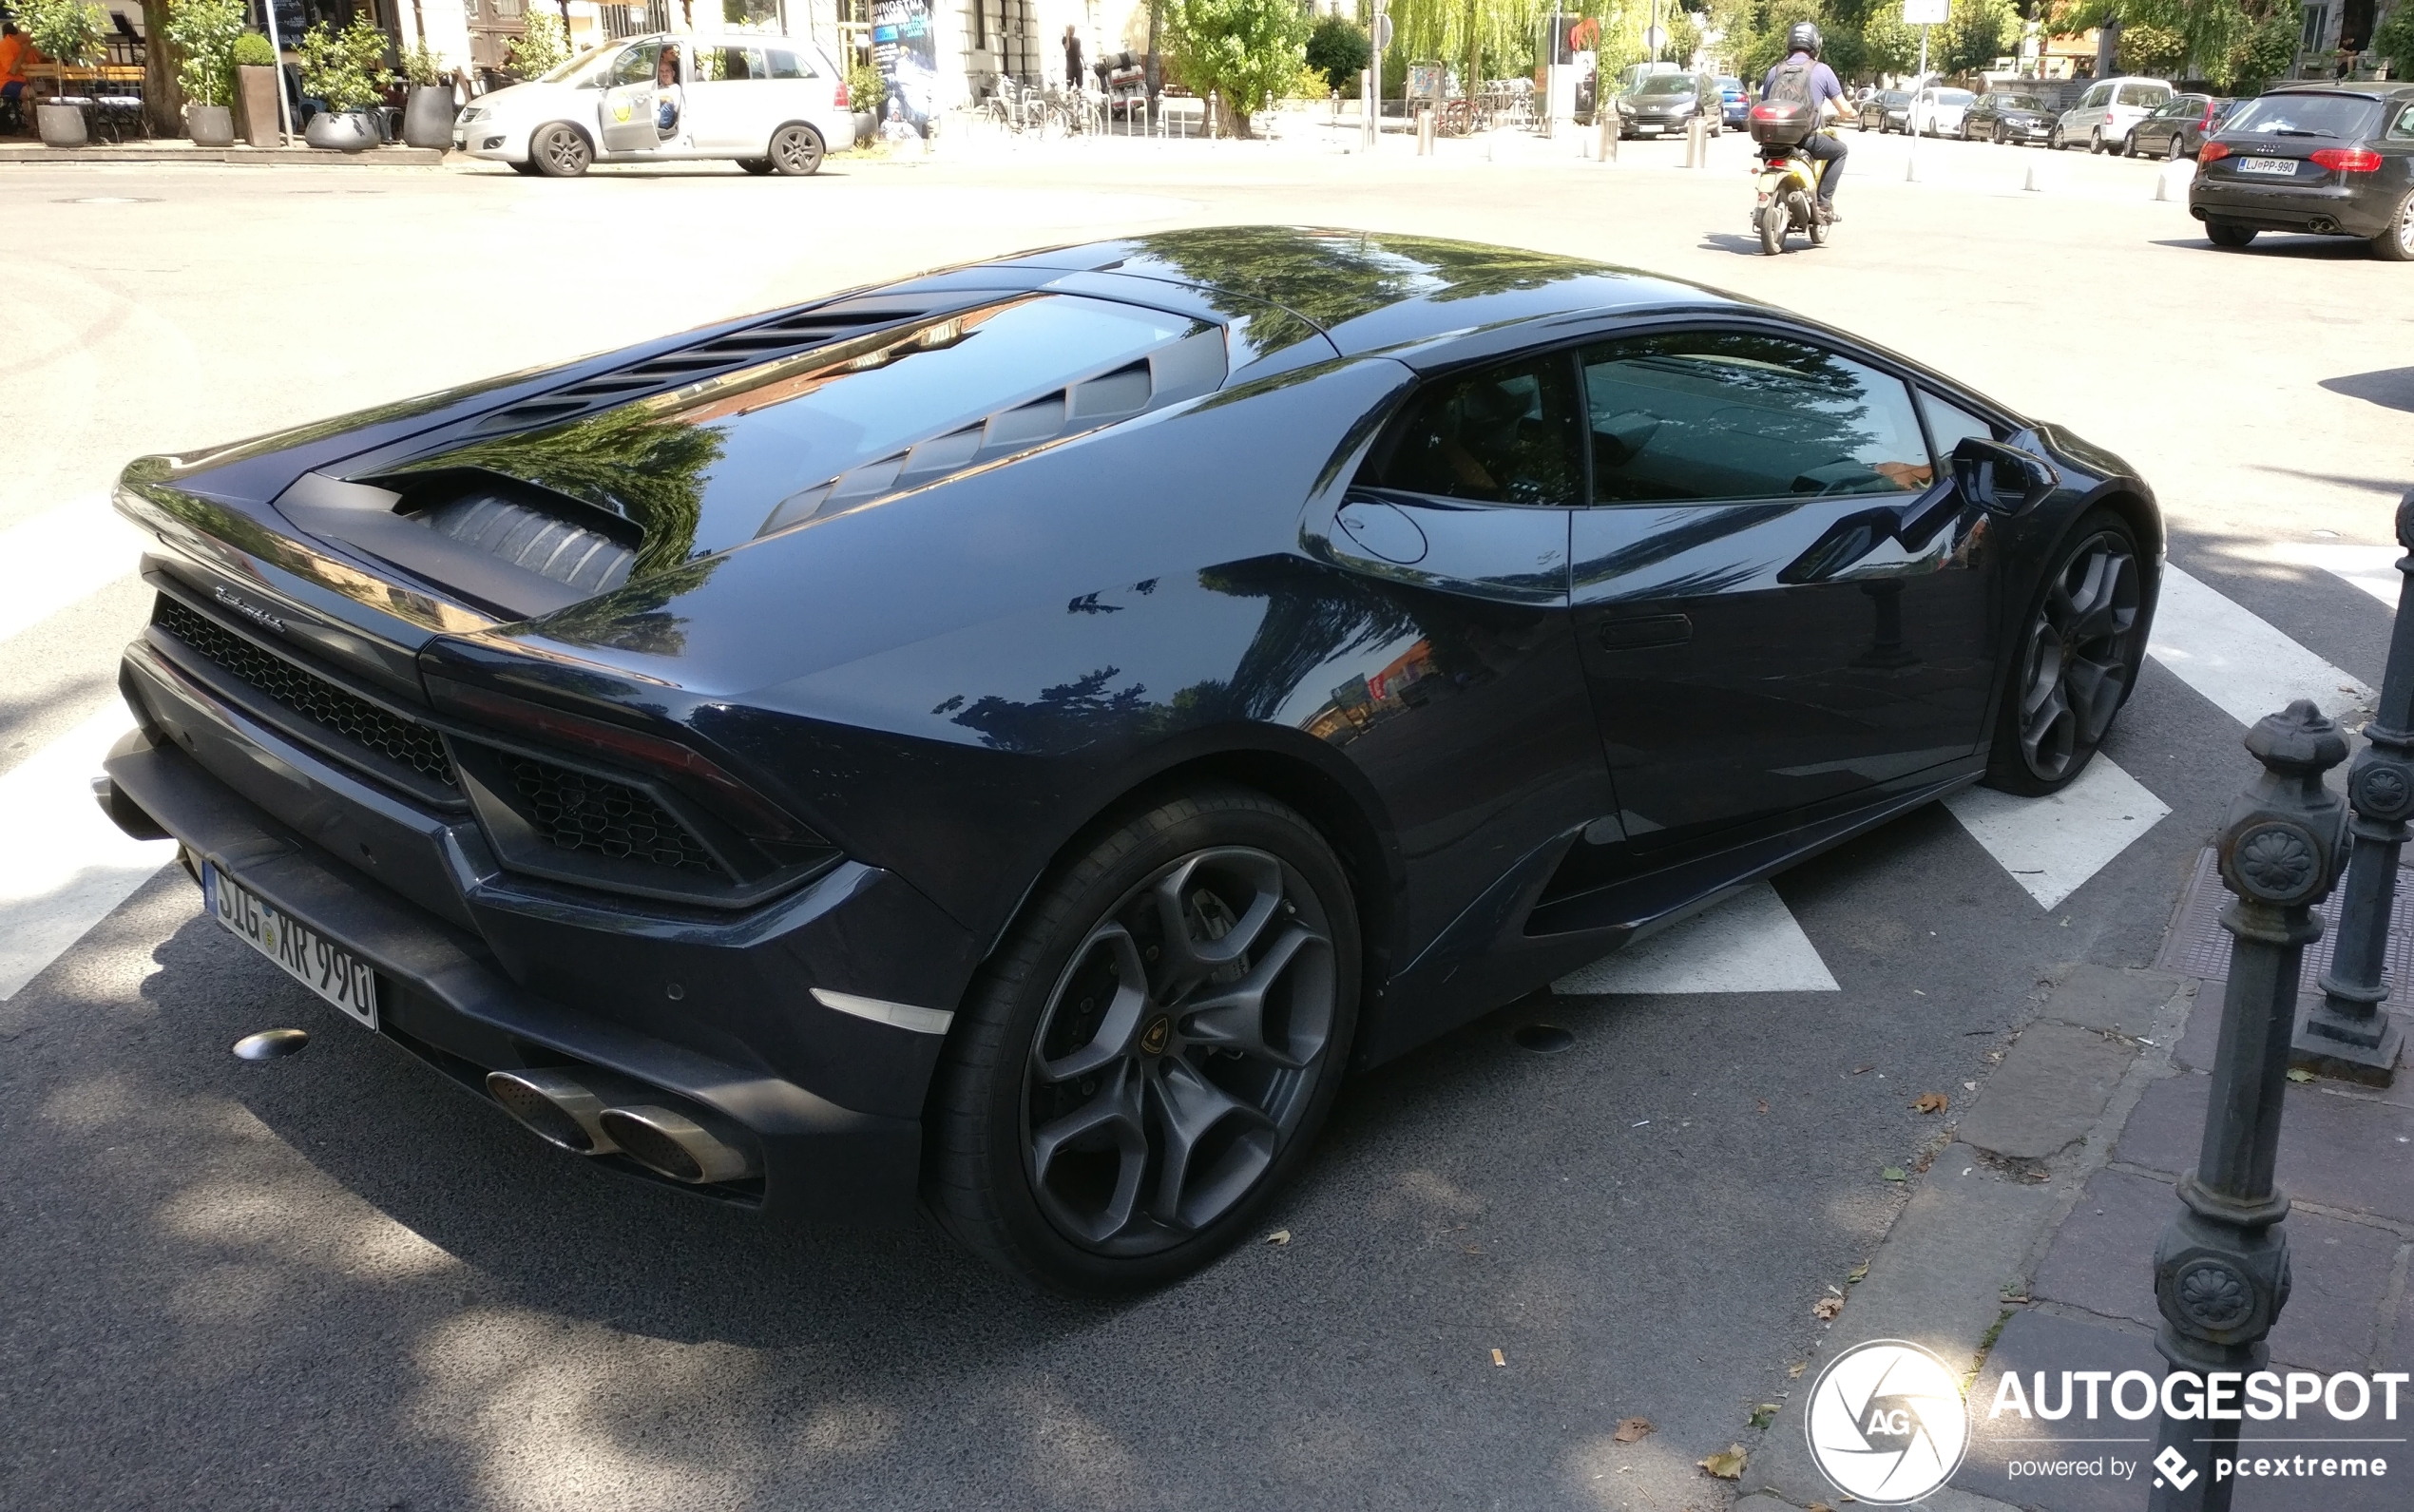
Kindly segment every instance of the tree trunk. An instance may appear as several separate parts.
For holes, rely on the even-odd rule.
[[[144,90],[145,122],[150,133],[157,137],[178,137],[183,134],[182,114],[183,100],[179,76],[179,60],[165,31],[169,11],[168,0],[143,0],[144,30],[145,39]]]

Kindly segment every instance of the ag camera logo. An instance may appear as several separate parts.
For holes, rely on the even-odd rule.
[[[1846,1350],[1822,1370],[1812,1386],[1805,1428],[1813,1461],[1837,1488],[1866,1503],[1896,1506],[1923,1498],[1946,1483],[1960,1466],[1970,1438],[1967,1412],[1956,1374],[1932,1351],[1903,1340],[1873,1340]]]

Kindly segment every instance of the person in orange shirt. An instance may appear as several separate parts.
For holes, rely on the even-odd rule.
[[[10,115],[22,118],[22,106],[26,83],[26,67],[30,63],[42,61],[27,36],[11,23],[0,22],[0,103],[5,103]]]

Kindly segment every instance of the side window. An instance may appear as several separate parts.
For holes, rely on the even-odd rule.
[[[2414,104],[2410,104],[2401,112],[2387,134],[2391,140],[2414,140]]]
[[[776,79],[809,79],[816,76],[796,52],[784,49],[772,49],[766,53],[770,77]]]
[[[1922,389],[1919,396],[1939,469],[1947,469],[1956,447],[1963,440],[1971,436],[1989,441],[2001,440],[2002,436],[1991,423],[1973,412]]]
[[[659,46],[641,46],[629,48],[613,63],[605,84],[610,87],[654,82],[658,70]]]
[[[2080,108],[2099,108],[2105,105],[2109,97],[2110,85],[2098,85],[2087,91],[2080,101]]]
[[[1373,486],[1466,500],[1522,505],[1569,505],[1577,501],[1581,482],[1572,368],[1566,354],[1560,353],[1434,380],[1416,395],[1385,445],[1361,471],[1358,481]]]
[[[1710,331],[1634,337],[1586,348],[1582,355],[1596,504],[1684,500],[1735,500],[1897,493],[1924,489],[1934,475],[1908,390],[1903,382],[1848,357],[1806,343],[1752,333]]]

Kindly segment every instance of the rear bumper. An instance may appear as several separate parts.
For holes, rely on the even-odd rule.
[[[2213,219],[2263,229],[2340,234],[2367,239],[2389,229],[2390,200],[2379,194],[2360,194],[2350,185],[2248,185],[2232,179],[2209,180],[2200,175],[2191,187],[2189,201],[2191,214],[2200,220]]]

